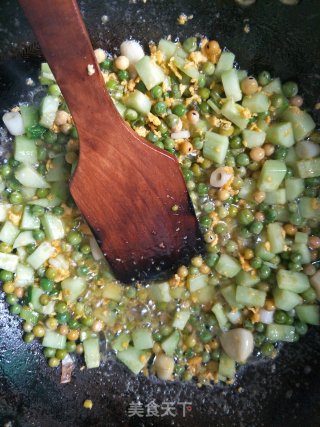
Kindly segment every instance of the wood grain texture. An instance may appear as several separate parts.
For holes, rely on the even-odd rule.
[[[177,266],[187,262],[195,254],[203,250],[203,242],[194,212],[177,159],[173,156],[139,137],[122,119],[116,110],[110,97],[105,90],[104,82],[94,55],[91,44],[75,0],[19,0],[38,39],[43,53],[53,72],[72,114],[78,131],[80,143],[80,156],[78,166],[71,182],[71,194],[93,231],[106,257],[117,277],[122,281],[128,283],[134,280],[146,280],[157,276],[161,273],[173,271]],[[89,77],[87,68],[90,63],[94,66],[95,73]],[[173,204],[179,207],[177,212],[172,211]]]

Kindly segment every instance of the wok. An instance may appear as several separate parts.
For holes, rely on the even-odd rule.
[[[79,358],[70,384],[60,385],[60,371],[48,368],[38,343],[27,344],[23,342],[19,319],[9,315],[1,293],[0,308],[0,425],[16,427],[149,426],[240,426],[261,427],[265,426],[308,427],[320,426],[320,339],[318,329],[313,329],[297,344],[283,346],[277,359],[254,362],[239,370],[235,385],[218,385],[199,389],[195,383],[166,383],[155,378],[135,377],[106,351],[102,368],[81,371],[82,362]],[[95,47],[112,48],[130,36],[147,43],[150,39],[156,41],[163,35],[171,34],[173,38],[201,34],[214,38],[234,52],[241,66],[255,72],[267,69],[284,79],[297,78],[309,108],[319,101],[320,75],[320,6],[318,0],[302,0],[298,6],[284,6],[277,0],[257,0],[256,4],[247,8],[240,8],[231,0],[108,0],[80,1],[79,3]],[[20,100],[29,100],[26,78],[36,78],[41,55],[28,24],[15,0],[0,0],[0,110],[13,106]],[[159,405],[174,407],[178,413],[171,415],[163,415],[164,411],[149,417],[131,416],[130,410],[139,402],[145,406],[153,401]],[[177,26],[176,21],[181,12],[194,17],[184,26]],[[86,398],[94,401],[92,410],[84,409],[83,402]],[[187,409],[183,415],[182,404],[189,402]],[[102,15],[108,16],[108,22],[102,23]],[[243,30],[247,23],[250,29],[248,33]],[[315,112],[315,118],[319,124],[320,116]]]

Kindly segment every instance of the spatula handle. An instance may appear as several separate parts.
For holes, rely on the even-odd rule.
[[[94,54],[89,37],[81,16],[76,0],[19,0],[38,40],[42,51],[53,73],[76,123],[87,123],[89,127],[94,125],[96,113],[107,108],[112,116],[112,120],[121,120],[117,113],[110,97],[106,92],[103,78]],[[94,74],[89,73],[93,66]]]

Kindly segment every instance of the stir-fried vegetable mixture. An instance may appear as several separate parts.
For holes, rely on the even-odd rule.
[[[24,342],[40,339],[50,366],[55,367],[75,352],[82,354],[89,369],[100,365],[100,336],[104,334],[108,347],[113,349],[117,358],[135,374],[155,372],[158,378],[191,380],[194,376],[200,384],[234,379],[237,364],[243,364],[254,353],[275,357],[279,342],[295,342],[308,331],[308,325],[319,325],[320,272],[318,268],[320,241],[319,214],[320,136],[311,117],[302,107],[303,102],[295,82],[282,82],[265,70],[255,78],[234,67],[235,55],[228,51],[221,51],[218,42],[190,37],[180,44],[163,39],[146,54],[136,41],[126,41],[120,46],[121,55],[114,59],[101,49],[96,49],[96,56],[109,91],[119,112],[138,134],[178,157],[206,241],[207,255],[194,257],[189,265],[182,265],[169,281],[125,286],[114,278],[88,227],[70,197],[67,183],[76,166],[79,150],[77,132],[66,104],[47,64],[42,64],[40,82],[49,89],[39,108],[32,105],[20,105],[4,115],[4,122],[14,138],[13,151],[1,166],[0,243],[0,277],[10,312],[23,318]]]

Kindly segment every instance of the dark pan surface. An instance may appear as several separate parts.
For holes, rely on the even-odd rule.
[[[265,426],[312,427],[320,425],[320,344],[319,331],[314,329],[298,344],[283,347],[277,359],[254,363],[241,370],[235,385],[198,389],[194,383],[184,384],[178,382],[167,384],[154,378],[134,377],[107,353],[102,367],[98,370],[82,371],[80,359],[74,372],[72,383],[60,386],[60,371],[48,368],[37,344],[23,344],[19,320],[10,316],[1,294],[0,307],[0,427],[11,421],[12,427],[51,427],[156,426],[183,425],[195,427],[204,425],[220,427],[226,426],[261,427]],[[163,35],[172,34],[173,38],[184,37],[198,33],[214,37],[235,53],[241,66],[252,71],[258,71],[266,68],[283,79],[296,78],[302,87],[308,105],[312,108],[319,99],[320,77],[320,6],[318,0],[302,0],[300,5],[293,7],[282,6],[278,0],[258,0],[256,5],[243,9],[236,6],[232,0],[188,0],[184,1],[142,0],[83,0],[79,2],[95,45],[110,48],[119,45],[122,40],[131,36],[146,43],[152,39],[156,41]],[[0,0],[0,111],[29,98],[26,77],[36,78],[39,61],[39,53],[32,34],[15,0]],[[159,409],[159,417],[130,417],[128,411],[129,405],[141,402],[144,406],[153,400],[164,408],[166,402],[177,409],[177,416],[162,415],[165,409]],[[176,26],[176,19],[181,12],[195,16],[184,26]],[[85,399],[91,399],[94,404],[92,411],[84,409],[82,405]],[[183,417],[182,406],[176,402],[190,402],[191,407]],[[110,20],[102,25],[101,18],[105,14]],[[249,34],[242,31],[247,23],[250,27]]]

